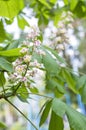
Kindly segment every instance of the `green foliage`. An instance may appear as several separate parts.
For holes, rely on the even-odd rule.
[[[39,22],[38,20],[39,25],[42,25],[43,23],[44,26],[48,24],[49,20],[53,18],[55,9],[54,10],[54,6],[56,2],[56,0],[49,0],[51,1],[43,0],[37,0],[39,1],[35,0],[31,0],[30,2],[29,0],[29,4],[31,8],[33,8],[37,18],[38,18]]]
[[[77,86],[76,84],[78,91],[79,89],[79,93],[81,94],[82,101],[86,104],[86,75],[82,76],[81,76],[77,82]]]
[[[66,6],[67,4],[68,6],[69,0],[63,0]]]
[[[0,122],[0,129],[4,129],[8,127],[2,122]]]
[[[25,86],[23,82],[22,84],[19,88],[17,92],[17,97],[23,102],[29,102],[27,100],[29,95],[28,92],[27,88]]]
[[[85,84],[81,90],[80,91],[81,96],[82,100],[83,103],[86,104],[86,82]]]
[[[52,109],[59,117],[64,118],[62,117],[66,114],[67,117],[70,125],[70,129],[71,128],[74,130],[81,130],[81,129],[85,130],[86,128],[86,117],[72,108],[64,103],[58,99],[55,98],[52,103]],[[61,127],[60,125],[59,127]]]
[[[1,70],[5,70],[9,72],[13,72],[13,68],[12,64],[5,59],[6,58],[0,57],[0,66]]]
[[[51,54],[48,53],[48,51],[46,51],[46,56],[43,56],[43,63],[47,72],[48,73],[52,73],[57,74],[58,73],[60,69],[56,61],[51,55]]]
[[[7,38],[6,35],[3,23],[0,19],[0,42],[2,42]]]
[[[43,47],[48,50],[57,58],[58,62],[66,64],[66,63],[65,59],[58,55],[57,51],[53,50],[53,49],[46,46]]]
[[[74,10],[78,2],[78,0],[74,1],[76,0],[71,0],[70,3],[70,9],[73,10]]]
[[[34,92],[34,94],[39,92],[37,88],[35,87],[30,88],[29,89],[33,94]]]
[[[0,51],[0,56],[4,56],[9,57],[18,56],[22,55],[20,53],[21,48],[16,48],[14,49],[7,50],[3,51]]]
[[[3,72],[0,72],[0,87],[4,86],[4,85],[6,81],[5,77]]]
[[[64,127],[62,118],[60,116],[56,115],[57,114],[53,111],[52,110],[51,117],[49,125],[49,130],[55,130],[53,129],[58,130],[63,130]]]
[[[51,106],[51,101],[48,101],[46,104],[45,108],[43,110],[41,117],[39,127],[40,125],[41,127],[42,123],[43,125],[46,120],[49,114],[49,113]]]
[[[0,16],[2,16],[7,17],[11,19],[15,17],[24,7],[24,1],[23,0],[19,1],[15,0],[16,1],[12,0],[6,0],[8,1],[3,0],[0,0]]]
[[[25,26],[29,26],[28,22],[27,22],[23,16],[19,15],[17,17],[18,25],[23,31],[25,27]]]
[[[75,81],[70,72],[67,70],[63,68],[62,71],[63,76],[67,83],[69,88],[73,91],[73,92],[78,93],[76,90],[76,86]]]

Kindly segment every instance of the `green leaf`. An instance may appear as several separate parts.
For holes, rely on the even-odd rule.
[[[5,82],[6,82],[5,77],[3,72],[0,72],[0,85],[1,87],[4,86]]]
[[[65,103],[60,100],[56,98],[54,98],[52,102],[52,109],[56,114],[62,118],[66,113],[66,117],[67,116],[70,126],[70,128],[74,130],[85,130],[86,128],[86,117],[82,114],[75,110],[71,107],[70,106],[65,104]]]
[[[9,44],[7,48],[7,50],[12,50],[10,49],[18,48],[19,42],[20,41],[15,40],[13,41],[11,41],[13,42]]]
[[[79,78],[77,81],[77,82],[76,86],[78,90],[80,89],[85,85],[86,81],[86,75],[84,75],[80,77]]]
[[[7,128],[6,124],[2,122],[0,122],[0,129],[2,129]]]
[[[76,88],[75,80],[73,78],[70,72],[64,68],[62,68],[62,72],[63,76],[67,83],[69,88],[75,93],[79,93],[78,92]]]
[[[50,77],[48,81],[46,78],[47,82],[46,80],[46,85],[47,89],[55,90],[55,87],[57,89],[58,93],[63,94],[65,93],[64,85],[61,84],[63,83],[58,81],[60,80],[55,77],[51,77],[51,79]]]
[[[17,17],[18,22],[18,26],[23,30],[24,30],[25,26],[29,26],[29,24],[25,19],[23,16],[19,15]]]
[[[11,25],[12,24],[14,19],[6,19],[5,17],[5,21],[7,25]]]
[[[69,0],[63,0],[66,6],[67,4],[68,6]]]
[[[78,2],[74,10],[73,9],[73,13],[79,18],[82,18],[86,16],[86,9],[85,11],[86,7],[85,3],[82,2],[84,1],[78,1]]]
[[[47,1],[45,0],[38,0],[38,1],[49,9],[51,9],[51,7]]]
[[[0,57],[0,67],[5,70],[11,72],[13,72],[13,68],[12,64],[5,59],[6,58]]]
[[[48,116],[51,106],[51,101],[47,102],[47,103],[42,113],[39,126],[41,126],[46,120]]]
[[[73,130],[85,130],[86,128],[86,116],[85,116],[82,114],[78,112],[72,108],[68,106],[67,105],[66,112],[66,113],[70,126]]]
[[[50,0],[51,3],[54,4],[58,1],[56,0]]]
[[[33,93],[38,93],[39,92],[37,88],[35,87],[30,88],[28,89]]]
[[[63,119],[57,115],[56,115],[54,111],[52,111],[49,125],[49,130],[63,130],[64,128]]]
[[[57,59],[60,63],[62,63],[66,64],[65,58],[64,60],[61,56],[59,56],[57,52],[51,48],[50,48],[46,46],[44,46],[44,48],[50,51]]]
[[[29,94],[27,88],[26,88],[24,83],[22,83],[22,84],[19,88],[17,92],[17,95],[19,99],[23,102],[29,102],[27,101]]]
[[[59,117],[63,118],[64,114],[65,116],[66,107],[65,103],[60,101],[60,100],[56,98],[54,99],[53,100],[52,105],[52,109]]]
[[[46,50],[46,54],[47,55],[43,56],[43,63],[48,73],[55,73],[55,74],[59,73],[60,69],[60,68],[56,61],[52,56],[53,55],[49,54]]]
[[[80,92],[81,98],[83,103],[86,104],[86,81],[85,84],[81,89]]]
[[[45,102],[42,106],[40,110],[38,115],[40,115],[44,109],[46,105],[49,101],[48,99],[46,102],[45,100]]]
[[[57,89],[59,92],[64,94],[65,93],[64,84],[62,87],[62,84],[60,84],[58,79],[55,77],[54,76],[53,80]]]
[[[0,56],[4,56],[9,57],[18,56],[22,55],[20,53],[21,48],[15,48],[17,49],[13,49],[4,51],[0,51]]]
[[[70,9],[73,10],[74,10],[77,4],[78,4],[78,0],[71,0],[70,3]]]
[[[2,20],[1,22],[0,20],[0,42],[2,42],[7,38],[6,35],[5,30],[3,24]]]
[[[8,18],[12,19],[14,17],[23,9],[24,5],[24,1],[22,0],[0,0],[0,16],[8,17]]]
[[[61,17],[63,10],[64,9],[59,9],[55,12],[54,20],[54,24],[56,27],[58,23],[61,19]]]

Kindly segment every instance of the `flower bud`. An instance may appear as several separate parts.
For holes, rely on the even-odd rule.
[[[20,53],[24,55],[28,52],[28,48],[25,48],[25,47],[21,49],[20,52]]]

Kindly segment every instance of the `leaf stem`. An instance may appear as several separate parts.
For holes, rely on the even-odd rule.
[[[39,129],[34,125],[32,121],[23,114],[25,113],[23,113],[11,102],[6,98],[4,98],[7,102],[15,108],[26,120],[31,123],[32,126],[37,130]]]

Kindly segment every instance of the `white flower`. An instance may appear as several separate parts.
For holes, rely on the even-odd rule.
[[[41,42],[40,40],[36,40],[34,43],[35,46],[38,46],[42,43]]]
[[[61,41],[62,43],[62,39],[61,36],[58,36],[55,40],[55,41],[60,43]]]
[[[37,52],[40,56],[41,55],[45,56],[46,54],[43,50],[39,49],[41,50],[36,50],[36,54]]]
[[[40,68],[40,62],[39,64],[37,60],[34,60],[34,61],[30,63],[30,67],[31,66],[35,67]]]
[[[22,54],[26,54],[28,52],[28,48],[24,47],[20,50],[21,55]]]
[[[31,61],[31,55],[25,55],[23,58],[24,62],[27,63]]]
[[[63,27],[60,31],[61,35],[62,34],[66,33],[66,29],[64,28]]]
[[[29,42],[27,41],[23,41],[23,45],[28,46]]]
[[[16,72],[20,74],[22,74],[24,71],[25,73],[26,65],[18,65],[15,69]]]

